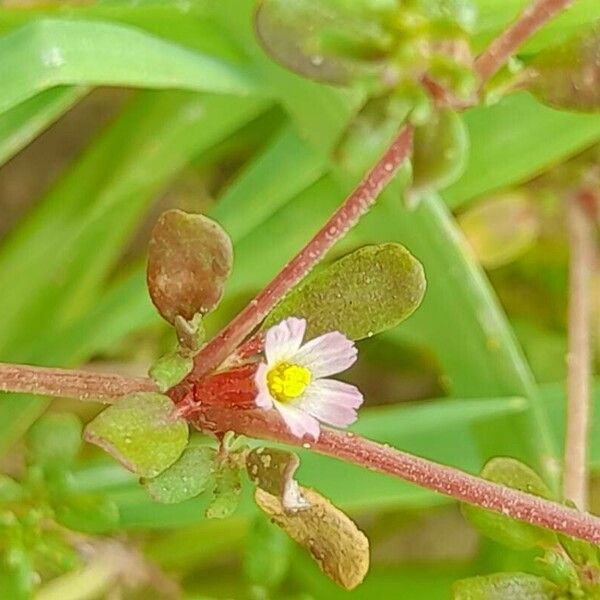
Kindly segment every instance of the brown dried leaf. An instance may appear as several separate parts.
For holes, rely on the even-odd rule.
[[[147,272],[147,282],[151,298],[161,315],[172,324],[178,315],[189,321],[198,313],[204,314],[213,309],[221,299],[225,283],[231,271],[233,259],[232,241],[219,224],[200,214],[191,214],[178,210],[169,210],[161,215],[154,227],[149,245],[149,252]]]
[[[294,453],[280,449],[260,447],[250,451],[246,457],[246,466],[249,477],[253,484],[267,492],[281,499],[284,510],[292,511],[307,507],[307,503],[299,492],[299,487],[293,476],[299,465],[299,459]]]
[[[324,573],[343,588],[350,590],[359,585],[367,574],[369,563],[369,541],[350,518],[317,492],[300,486],[300,490],[310,507],[292,513],[286,512],[280,499],[259,488],[255,490],[255,499],[259,507],[281,528],[293,539],[306,548]]]

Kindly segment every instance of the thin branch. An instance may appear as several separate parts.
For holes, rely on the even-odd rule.
[[[323,454],[404,480],[464,502],[478,506],[527,522],[595,543],[600,543],[600,519],[595,517],[543,499],[492,483],[454,468],[432,462],[361,437],[353,433],[323,428],[319,440],[309,445],[291,434],[275,411],[227,409],[213,403],[198,403],[198,412],[194,414],[194,424],[204,431],[219,434],[232,430],[239,434],[307,448]],[[120,394],[156,390],[150,379],[122,377],[59,369],[46,369],[17,365],[0,365],[0,381],[7,380],[12,384],[2,383],[1,390],[34,393],[85,400],[95,399],[111,403]]]
[[[50,368],[0,363],[0,391],[7,392],[28,393],[32,394],[71,398],[86,401],[96,401],[109,402],[123,395],[141,391],[156,391],[156,386],[152,381],[146,378],[138,378],[124,377],[114,374],[104,374],[67,369]]]
[[[385,153],[341,206],[312,239],[281,271],[255,299],[249,304],[213,339],[196,355],[194,369],[190,375],[190,379],[198,379],[221,364],[289,291],[295,285],[307,275],[333,245],[347,233],[372,206],[381,192],[409,156],[412,148],[412,127],[405,126]]]
[[[490,44],[486,50],[476,59],[475,69],[480,78],[482,84],[498,72],[522,44],[526,41],[552,18],[571,4],[573,0],[537,0],[528,6],[515,22]]]
[[[201,425],[218,423],[220,431],[233,430],[244,435],[304,447],[328,456],[413,483],[419,486],[445,495],[459,501],[497,512],[515,519],[559,532],[597,544],[600,543],[600,518],[524,492],[502,486],[448,466],[442,465],[367,439],[353,433],[323,428],[319,439],[316,443],[304,443],[290,433],[274,411],[251,411],[225,410],[213,407],[206,410]]]
[[[569,199],[567,204],[570,253],[569,270],[568,340],[567,407],[563,492],[565,498],[573,501],[580,509],[585,510],[587,506],[588,468],[587,470],[591,403],[591,343],[590,336],[592,303],[590,286],[593,272],[596,247],[594,225],[585,208],[588,195],[592,194],[592,200],[596,200],[596,193],[586,190],[582,190]]]

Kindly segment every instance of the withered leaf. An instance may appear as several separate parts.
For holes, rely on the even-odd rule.
[[[322,571],[343,588],[350,590],[359,585],[367,574],[369,563],[369,541],[349,517],[314,490],[299,486],[301,493],[310,506],[292,513],[285,510],[280,499],[257,487],[255,493],[256,503],[269,517],[293,539],[307,549]]]

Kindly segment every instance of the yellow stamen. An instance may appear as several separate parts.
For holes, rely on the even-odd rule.
[[[311,373],[307,368],[286,362],[281,362],[271,369],[267,374],[267,383],[269,391],[274,398],[281,402],[285,402],[298,397],[302,394],[311,381]]]

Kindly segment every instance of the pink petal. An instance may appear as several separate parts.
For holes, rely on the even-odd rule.
[[[326,377],[343,371],[350,367],[356,360],[357,350],[353,342],[347,338],[340,332],[334,331],[313,339],[305,344],[298,350],[293,358],[294,362],[308,368],[314,378]]]
[[[268,368],[266,364],[260,363],[255,374],[255,382],[258,392],[254,402],[258,408],[269,409],[273,406],[273,400],[270,394],[267,383],[267,376]]]
[[[306,320],[291,317],[282,321],[276,325],[268,329],[265,336],[265,355],[267,359],[267,364],[272,365],[281,361],[288,360],[297,352],[301,345],[306,328]]]
[[[274,402],[274,406],[280,414],[286,425],[293,435],[301,439],[306,435],[316,441],[320,433],[320,429],[318,421],[306,412],[291,405],[287,405],[279,402]]]
[[[358,388],[349,384],[329,379],[321,379],[310,384],[303,395],[294,405],[298,408],[307,412],[321,421],[339,427],[344,427],[356,421],[357,417],[356,409],[363,403],[363,397]]]

